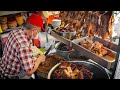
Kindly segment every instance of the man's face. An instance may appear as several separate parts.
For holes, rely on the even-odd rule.
[[[39,27],[35,27],[32,29],[32,33],[30,34],[32,34],[32,38],[35,38],[37,34],[41,31],[41,28]]]

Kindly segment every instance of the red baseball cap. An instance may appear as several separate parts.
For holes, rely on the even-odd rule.
[[[26,23],[39,27],[41,27],[42,31],[46,31],[45,30],[43,27],[43,19],[37,14],[32,14],[31,17],[30,15],[26,21]]]

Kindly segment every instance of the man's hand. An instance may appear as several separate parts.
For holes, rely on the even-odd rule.
[[[40,63],[45,61],[45,57],[46,59],[45,55],[42,55],[37,58],[40,60]]]
[[[41,57],[40,55],[36,61],[35,60],[35,65],[33,69],[30,71],[26,73],[29,77],[30,76],[36,71],[39,66],[39,64],[45,61],[45,55],[41,55]]]

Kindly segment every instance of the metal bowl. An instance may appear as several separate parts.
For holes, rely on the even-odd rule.
[[[69,51],[64,51],[57,49],[58,47],[61,43],[62,42],[59,42],[55,45],[56,53],[57,54],[65,58],[67,58],[67,57],[69,53],[74,51],[74,49],[73,49]]]
[[[93,72],[93,78],[91,79],[110,79],[110,75],[108,73],[106,69],[94,63],[86,61],[70,61],[68,62],[76,63],[81,65],[85,65],[89,70]],[[57,68],[61,63],[56,64],[50,71],[49,71],[47,79],[51,79],[52,74]]]
[[[76,31],[72,32],[59,32],[60,35],[68,39],[69,39],[75,36],[76,35]]]

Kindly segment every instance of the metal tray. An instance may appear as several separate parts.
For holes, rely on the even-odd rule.
[[[109,61],[103,57],[101,57],[99,56],[87,49],[78,44],[80,42],[86,39],[88,40],[97,41],[93,38],[85,37],[84,38],[76,39],[71,42],[73,42],[72,45],[75,49],[76,48],[77,51],[85,55],[87,57],[91,59],[101,65],[108,69],[112,68],[114,64],[115,60],[115,59],[111,61]],[[110,53],[111,51],[111,54],[116,55],[116,52],[115,52],[111,50],[106,47],[107,48]],[[82,51],[83,52],[81,52],[81,51]]]
[[[60,41],[67,45],[69,45],[73,48],[80,53],[82,53],[80,54],[89,58],[102,66],[108,69],[110,69],[114,67],[114,62],[109,62],[105,60],[103,60],[105,59],[98,56],[90,51],[79,45],[78,46],[78,42],[83,40],[83,39],[87,38],[92,40],[92,38],[84,37],[85,38],[76,39],[71,42],[71,40],[67,39],[62,36],[58,35],[59,34],[53,31],[51,31],[50,34],[51,35]],[[112,48],[113,51],[116,51],[117,47],[116,49],[116,45],[115,48]],[[99,41],[101,44],[103,42],[100,42],[101,41],[103,41],[99,39]],[[107,43],[109,44],[108,41]]]

